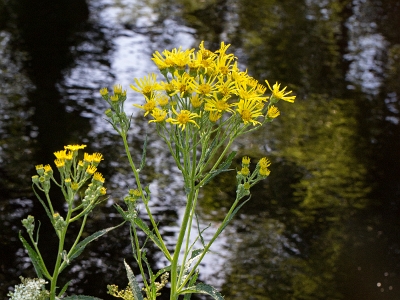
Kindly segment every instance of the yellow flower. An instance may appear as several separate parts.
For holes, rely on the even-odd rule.
[[[65,162],[64,159],[57,159],[54,161],[57,168],[61,168],[65,166]]]
[[[190,54],[195,50],[193,49],[188,49],[184,51],[181,50],[181,46],[179,49],[173,49],[169,56],[169,58],[173,61],[174,65],[175,66],[179,69],[184,69],[187,64],[189,64],[190,60]]]
[[[241,99],[237,104],[237,110],[239,113],[242,119],[244,124],[251,122],[255,127],[257,124],[261,124],[260,122],[255,120],[258,117],[262,116],[262,113],[260,108],[259,107],[259,103],[258,101],[246,100]]]
[[[107,193],[106,188],[102,187],[100,189],[100,193],[101,195],[105,195]]]
[[[44,169],[43,165],[41,164],[40,165],[36,165],[35,167],[37,171],[38,170]]]
[[[182,97],[186,97],[189,92],[190,94],[193,79],[190,75],[185,72],[181,75],[180,75],[177,70],[174,74],[175,78],[171,81],[171,85],[172,83],[175,89],[175,90],[170,96],[180,93],[181,98]]]
[[[84,161],[88,162],[86,163],[90,163],[94,160],[93,159],[92,155],[88,154],[89,153],[84,153]]]
[[[152,59],[153,61],[157,66],[160,70],[166,69],[173,66],[174,62],[169,58],[169,54],[170,52],[166,50],[163,51],[164,57],[157,51],[153,54],[153,58]]]
[[[206,103],[204,108],[206,112],[207,111],[216,111],[221,113],[225,111],[227,111],[233,113],[235,112],[230,108],[235,105],[234,104],[230,104],[227,102],[229,98],[228,97],[224,97],[220,99],[219,98],[216,92],[215,94],[214,92],[213,97],[214,98],[206,99]]]
[[[108,95],[108,90],[105,86],[104,88],[100,89],[100,92],[101,96],[105,96]]]
[[[102,183],[104,183],[105,179],[104,178],[100,172],[96,172],[95,174],[94,172],[93,179],[93,180],[98,181]]]
[[[211,111],[209,114],[209,119],[211,122],[215,122],[219,120],[221,118],[222,114],[220,112],[216,111]]]
[[[248,156],[244,156],[242,159],[242,164],[245,165],[249,165],[250,163],[250,158]]]
[[[103,160],[103,155],[100,153],[93,153],[92,156],[93,162],[98,163],[102,162],[100,161]]]
[[[286,92],[285,91],[287,87],[284,87],[281,91],[280,88],[280,84],[278,84],[278,82],[275,83],[272,88],[267,80],[265,80],[269,88],[272,92],[272,95],[271,100],[272,102],[274,97],[276,102],[281,99],[282,100],[293,103],[296,97],[297,96],[286,96],[292,93],[292,91]]]
[[[200,95],[209,96],[214,92],[215,92],[217,87],[214,83],[217,77],[213,76],[209,76],[208,79],[201,74],[200,75],[198,81],[192,81],[191,80],[190,85],[194,92]]]
[[[150,97],[153,92],[160,89],[160,86],[156,80],[156,74],[152,73],[148,75],[148,76],[141,79],[134,78],[135,84],[136,82],[137,87],[131,83],[130,87],[135,91],[141,93],[146,97]]]
[[[191,105],[192,103],[193,108],[197,108],[201,106],[203,102],[203,99],[198,96],[200,95],[196,94],[194,95],[190,98]]]
[[[280,114],[280,112],[278,108],[273,105],[272,105],[268,107],[267,117],[273,119],[279,116]]]
[[[246,176],[250,174],[250,171],[248,167],[242,167],[241,171],[239,173],[244,176]]]
[[[150,120],[149,123],[152,122],[163,122],[165,120],[167,113],[167,112],[161,109],[157,108],[155,108],[151,114],[151,115],[154,119],[155,120]]]
[[[114,85],[113,90],[115,95],[121,95],[123,93],[122,89],[122,85],[118,84],[119,85]]]
[[[217,87],[217,92],[221,94],[222,94],[223,97],[228,97],[232,95],[232,94],[236,94],[236,88],[235,81],[232,80],[232,76],[227,76],[225,81],[223,76],[219,76]]]
[[[66,150],[75,151],[82,149],[83,149],[87,146],[83,144],[81,145],[70,145],[64,146],[65,151]]]
[[[198,127],[200,126],[192,119],[199,118],[200,116],[196,113],[191,113],[190,111],[186,110],[182,110],[178,113],[172,106],[172,109],[175,115],[177,116],[176,119],[170,118],[169,117],[166,121],[172,124],[178,125],[178,127],[181,127],[183,131],[188,123],[191,123]]]
[[[155,99],[154,98],[150,98],[150,100],[147,96],[145,97],[146,103],[143,105],[133,104],[133,106],[137,107],[144,110],[145,112],[144,116],[148,116],[146,115],[150,113],[156,108],[157,103]]]
[[[167,106],[169,102],[169,97],[167,95],[163,94],[157,94],[155,98],[157,103],[162,107]]]
[[[270,174],[270,170],[267,168],[260,168],[259,173],[261,176],[268,176]]]
[[[89,165],[86,170],[86,173],[90,174],[91,175],[92,175],[96,172],[97,168],[95,166]]]
[[[265,157],[261,158],[259,162],[260,168],[264,168],[264,169],[269,167],[271,164],[270,160]]]
[[[52,169],[50,165],[48,164],[44,166],[44,170],[46,173],[51,172],[52,172]]]

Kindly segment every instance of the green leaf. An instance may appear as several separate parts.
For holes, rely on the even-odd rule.
[[[243,205],[249,201],[251,197],[248,198],[248,199],[243,202],[235,209],[234,210],[228,218],[221,226],[220,230],[218,234],[220,234],[226,227],[233,218]]]
[[[209,173],[210,176],[204,181],[202,185],[204,186],[205,185],[213,178],[217,175],[223,172],[231,171],[233,169],[228,169],[231,164],[233,159],[236,155],[236,153],[238,152],[234,151],[230,153],[224,162],[220,164],[221,165],[217,169],[212,172]]]
[[[141,292],[141,288],[139,286],[135,276],[133,273],[133,272],[124,259],[124,264],[126,269],[127,275],[130,285],[132,292],[134,296],[135,300],[143,300],[143,296]]]
[[[163,251],[163,247],[161,242],[158,238],[140,218],[136,218],[135,220],[135,224],[142,230],[143,230],[148,237],[159,247],[159,249]]]
[[[126,222],[122,222],[122,223],[114,227],[110,227],[96,232],[91,235],[80,242],[75,246],[69,254],[68,257],[70,261],[71,261],[80,255],[88,244],[93,241],[112,230],[119,227],[120,226]],[[60,272],[68,265],[64,265],[64,267],[60,269],[59,273]]]
[[[54,227],[53,221],[53,217],[52,214],[49,209],[45,203],[38,194],[35,189],[35,187],[33,183],[32,188],[34,192],[34,193],[44,208],[48,217],[52,223]]]
[[[38,254],[29,244],[23,237],[20,230],[19,235],[19,237],[25,248],[28,252],[28,254],[31,260],[35,270],[38,276],[38,278],[43,278],[43,274],[44,275],[51,281],[51,277],[46,268],[46,267]]]
[[[199,273],[197,272],[195,272],[195,273],[191,278],[188,284],[189,286],[193,286],[195,283],[198,277]],[[192,293],[189,293],[185,294],[185,295],[183,300],[190,300],[192,295]]]
[[[199,284],[184,289],[178,294],[192,294],[196,293],[207,294],[214,298],[212,299],[220,300],[224,300],[223,296],[213,287],[209,285],[203,283],[199,283]]]
[[[68,296],[61,299],[64,300],[101,300],[103,299],[91,296],[79,295],[71,295],[73,296]]]
[[[171,265],[168,266],[159,270],[153,278],[153,281],[157,280],[155,279],[157,278],[164,273],[170,271],[171,269]]]
[[[72,281],[73,280],[69,281],[68,281],[61,290],[58,295],[58,297],[60,297],[64,294],[67,289],[69,285]]]

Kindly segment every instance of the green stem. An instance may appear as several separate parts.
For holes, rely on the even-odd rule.
[[[157,225],[148,206],[148,201],[145,196],[143,192],[143,188],[142,188],[138,172],[133,161],[130,153],[128,144],[126,136],[126,134],[121,132],[121,136],[123,139],[125,150],[126,153],[131,167],[135,177],[137,186],[142,195],[142,199],[147,213],[154,230],[161,244],[162,248],[160,249],[164,254],[169,261],[173,260],[166,246],[165,245],[157,226]]]
[[[183,152],[184,164],[186,166],[188,166],[187,174],[189,174],[189,178],[185,177],[185,183],[190,192],[187,195],[187,202],[182,222],[176,244],[172,262],[171,263],[171,285],[170,300],[175,300],[179,297],[178,289],[179,281],[182,275],[181,270],[178,276],[178,266],[179,256],[186,233],[188,226],[191,226],[190,222],[190,218],[194,209],[194,205],[198,196],[199,189],[195,187],[196,163],[196,148],[192,148],[192,155],[191,159],[186,151]],[[195,142],[196,136],[195,134],[193,138],[192,136],[192,141]],[[191,238],[187,235],[187,239]],[[187,253],[185,253],[186,258]]]
[[[53,273],[50,290],[50,300],[55,300],[56,295],[57,283],[58,277],[60,273],[60,268],[64,246],[65,238],[68,227],[69,221],[72,213],[71,209],[68,209],[68,211],[66,219],[66,225],[63,229],[59,236],[59,241],[57,257]]]
[[[197,268],[208,251],[213,243],[221,233],[224,227],[229,220],[230,217],[240,200],[240,199],[237,198],[226,215],[223,221],[211,239],[207,244],[196,263],[194,264],[186,278],[179,287],[178,292],[185,287],[185,286],[190,279],[193,275]]]

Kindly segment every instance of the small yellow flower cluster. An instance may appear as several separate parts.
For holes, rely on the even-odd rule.
[[[190,124],[200,129],[203,126],[223,120],[222,116],[228,113],[228,118],[233,116],[238,123],[259,125],[266,121],[270,121],[280,115],[278,108],[273,105],[280,99],[290,102],[294,102],[295,96],[287,96],[292,92],[285,92],[286,87],[280,90],[280,84],[276,83],[272,88],[267,81],[265,81],[272,93],[271,102],[267,104],[269,97],[265,95],[267,88],[246,73],[239,70],[237,60],[235,56],[226,52],[230,45],[222,42],[219,50],[213,52],[205,48],[201,41],[198,52],[194,49],[184,50],[175,48],[171,51],[165,50],[161,53],[155,52],[152,59],[159,69],[165,80],[157,81],[156,74],[151,74],[140,79],[134,78],[135,84],[129,85],[133,90],[144,95],[145,101],[143,105],[133,104],[143,110],[145,116],[149,115],[153,118],[150,122],[162,123],[167,122],[178,126],[183,130]],[[106,92],[103,88],[100,92],[104,97]]]
[[[66,200],[70,203],[74,200],[74,196],[78,190],[79,190],[91,176],[92,180],[85,192],[85,198],[81,201],[84,202],[94,204],[98,197],[106,194],[106,188],[103,187],[105,180],[101,173],[97,172],[97,167],[103,158],[102,154],[98,153],[89,154],[84,152],[83,160],[78,160],[78,151],[85,148],[87,145],[69,145],[64,146],[64,150],[53,152],[56,158],[54,162],[60,173],[61,181],[60,185],[64,191],[67,198]],[[50,165],[37,165],[36,168],[38,175],[32,176],[32,181],[38,188],[48,194],[50,187],[50,180],[56,181],[53,176],[53,171]]]
[[[272,163],[265,157],[261,158],[257,164],[255,170],[251,173],[249,169],[250,163],[250,158],[245,155],[242,159],[242,166],[241,170],[237,172],[238,194],[242,196],[249,195],[249,191],[251,187],[261,180],[266,178],[270,174],[270,170],[268,168]]]

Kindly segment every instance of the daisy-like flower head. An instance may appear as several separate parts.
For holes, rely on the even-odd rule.
[[[137,107],[144,110],[145,112],[144,116],[146,116],[150,113],[156,108],[157,104],[156,100],[152,96],[151,98],[145,97],[145,101],[146,101],[143,105],[133,104],[133,106]]]
[[[183,131],[188,123],[191,123],[198,127],[200,126],[194,121],[195,118],[199,118],[200,117],[197,113],[193,113],[188,110],[182,110],[178,113],[172,106],[172,112],[176,115],[176,118],[169,118],[165,121],[179,126],[182,130]]]
[[[216,91],[217,87],[215,83],[216,77],[214,76],[209,76],[208,78],[200,74],[199,79],[194,81],[189,82],[191,87],[193,91],[193,92],[197,93],[197,94],[209,97],[210,95]]]
[[[178,49],[173,49],[169,57],[173,62],[175,67],[180,70],[185,69],[186,65],[190,63],[191,59],[190,60],[191,53],[195,50],[193,49],[189,49],[182,51],[180,46],[180,48]]]
[[[257,124],[261,124],[259,121],[255,120],[257,118],[263,115],[262,114],[260,107],[259,109],[259,102],[254,100],[245,100],[241,99],[237,104],[237,110],[239,113],[244,124],[251,122],[255,127]]]
[[[214,93],[212,98],[206,99],[205,107],[205,111],[216,111],[220,113],[227,111],[233,114],[235,112],[234,111],[231,107],[235,105],[233,104],[228,103],[228,101],[229,97],[224,97],[222,98],[218,97],[217,93]]]
[[[105,180],[101,173],[99,172],[95,172],[97,173],[94,173],[92,180],[95,181],[99,181],[97,182],[104,183],[105,181]]]
[[[105,87],[101,89],[100,88],[100,92],[101,96],[107,96],[108,94],[109,93],[107,88]]]
[[[228,97],[232,95],[233,94],[237,94],[235,81],[232,80],[232,76],[226,76],[228,77],[220,76],[218,78],[217,88],[217,92],[221,94],[224,97]]]
[[[94,166],[91,165],[87,167],[86,172],[87,174],[92,175],[96,172],[97,168]]]
[[[146,97],[150,97],[154,92],[160,89],[160,86],[156,79],[156,74],[152,73],[140,79],[134,78],[134,80],[137,86],[136,86],[132,84],[130,86],[133,90],[142,94]]]
[[[163,54],[164,55],[160,54],[157,50],[153,55],[152,61],[153,59],[153,61],[157,66],[160,70],[168,69],[168,68],[173,66],[174,62],[170,59],[170,51],[164,49]]]
[[[250,163],[250,158],[248,156],[244,156],[243,158],[242,156],[242,165],[248,166]]]
[[[54,161],[57,168],[60,169],[64,167],[65,166],[65,162],[64,159],[57,159]]]
[[[271,164],[270,160],[265,157],[264,157],[262,158],[261,158],[258,164],[259,164],[260,168],[264,168],[264,169],[269,167]]]
[[[166,111],[158,108],[155,108],[151,114],[151,115],[154,119],[155,120],[150,120],[149,123],[152,122],[163,122],[165,120],[167,113]]]
[[[96,153],[98,152],[92,154],[93,163],[94,162],[95,164],[99,164],[101,161],[102,159],[103,161],[103,155],[100,153]]]
[[[84,161],[88,163],[91,163],[93,160],[93,156],[85,152],[84,155]]]
[[[83,144],[81,145],[70,145],[64,146],[65,151],[66,150],[75,151],[82,149],[83,149],[87,146]]]
[[[267,116],[268,118],[273,119],[279,116],[280,114],[280,112],[278,108],[273,105],[270,105],[267,112]]]
[[[287,96],[292,93],[292,91],[286,92],[285,91],[287,87],[284,87],[284,88],[280,90],[280,84],[278,84],[278,82],[275,83],[272,88],[267,80],[264,81],[267,83],[267,84],[272,93],[271,99],[271,103],[275,103],[279,101],[280,99],[285,101],[293,103],[296,97],[297,96]]]
[[[170,96],[177,94],[180,94],[181,97],[186,97],[191,91],[191,87],[193,79],[190,75],[185,72],[181,74],[179,74],[177,70],[174,74],[175,77],[171,82],[175,88],[175,91]]]

